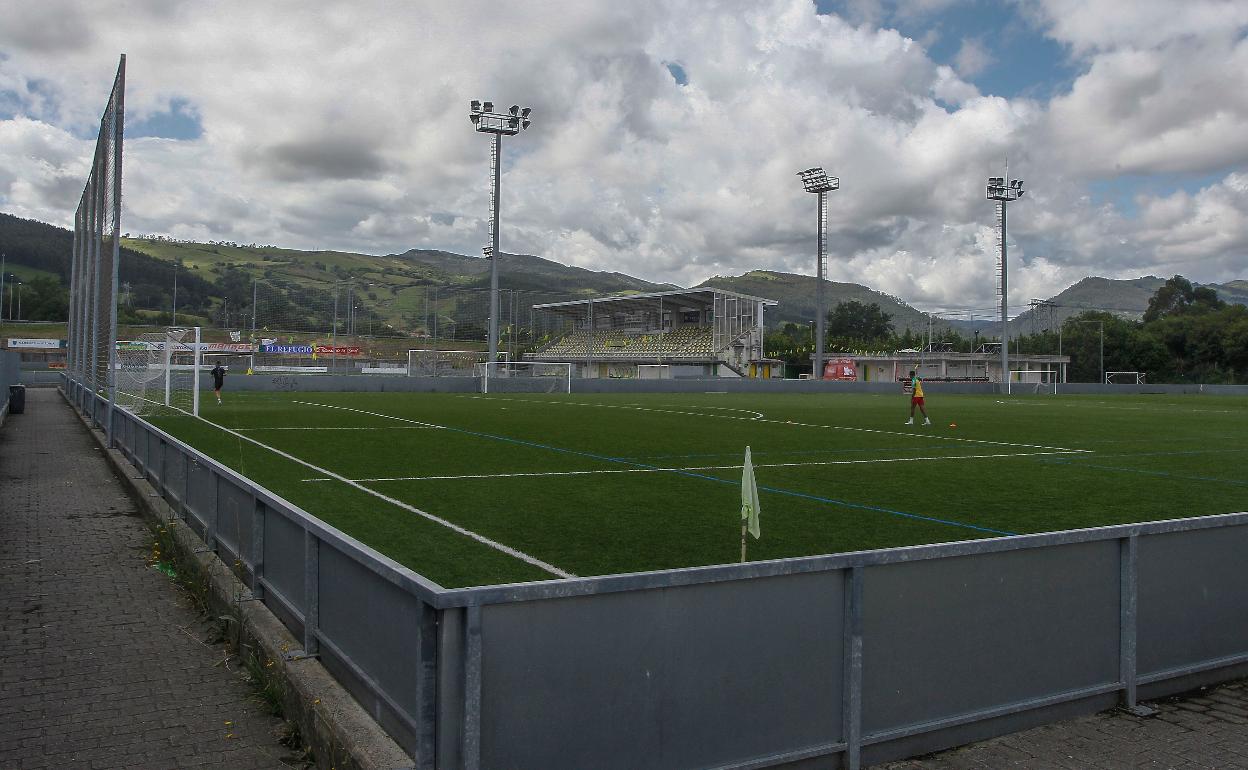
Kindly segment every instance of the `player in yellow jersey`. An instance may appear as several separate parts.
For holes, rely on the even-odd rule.
[[[911,400],[910,417],[905,425],[914,425],[914,414],[916,405],[924,417],[923,425],[932,425],[925,408],[925,401],[921,378],[918,377],[915,370],[910,370],[910,377],[912,389],[911,396]]]

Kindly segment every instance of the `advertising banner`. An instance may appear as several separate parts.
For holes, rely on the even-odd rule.
[[[858,375],[856,362],[851,358],[838,358],[826,360],[823,376],[823,380],[829,380],[852,381],[857,380]]]
[[[270,344],[266,345],[261,345],[259,352],[290,355],[304,355],[308,356],[313,355],[315,349],[310,345],[289,345]]]
[[[204,351],[210,353],[224,353],[251,354],[254,350],[254,346],[249,343],[233,343],[201,343],[201,346]]]
[[[65,341],[56,339],[39,339],[17,338],[9,338],[8,343],[8,349],[59,349],[65,347]]]
[[[361,355],[361,348],[357,346],[337,346],[319,345],[315,347],[316,356],[328,356],[332,355],[341,356],[357,356]]]
[[[252,354],[256,347],[249,343],[207,343],[201,342],[198,347],[206,353]],[[125,351],[146,350],[163,350],[165,342],[160,341],[117,341],[117,349]],[[174,351],[189,351],[195,349],[195,342],[183,342],[176,345]]]

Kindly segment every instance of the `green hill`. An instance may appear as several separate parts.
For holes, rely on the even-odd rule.
[[[816,299],[817,279],[811,276],[762,270],[756,270],[734,277],[716,276],[703,282],[699,287],[714,287],[779,301],[779,305],[766,311],[765,320],[770,328],[785,322],[805,324],[816,319]],[[928,316],[897,298],[858,284],[825,281],[825,303],[829,311],[841,302],[856,301],[865,304],[878,304],[884,312],[891,314],[895,330],[901,332],[907,328],[927,331]],[[941,322],[939,326],[943,328],[949,324]]]

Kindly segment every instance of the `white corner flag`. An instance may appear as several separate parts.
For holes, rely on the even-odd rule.
[[[741,562],[746,561],[746,537],[747,531],[756,539],[760,538],[761,532],[759,521],[760,506],[756,481],[752,464],[750,448],[746,446],[742,480],[741,501]]]

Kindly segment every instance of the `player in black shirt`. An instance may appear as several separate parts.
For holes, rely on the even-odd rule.
[[[221,390],[223,386],[226,373],[225,367],[218,363],[210,372],[214,381],[214,391],[218,404],[222,404],[221,394]]]

